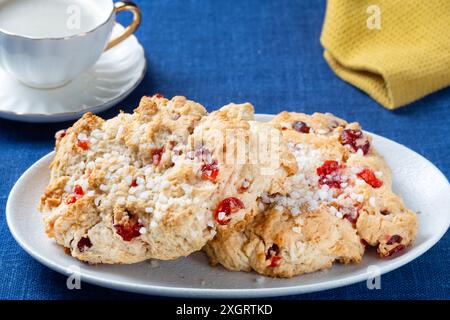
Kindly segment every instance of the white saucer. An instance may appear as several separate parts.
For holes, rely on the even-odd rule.
[[[402,196],[407,206],[418,213],[419,228],[415,244],[396,257],[379,259],[373,249],[368,251],[360,264],[337,264],[330,269],[287,279],[274,279],[261,277],[254,273],[236,272],[227,271],[220,267],[213,268],[209,266],[205,255],[201,252],[172,261],[146,262],[130,265],[89,265],[81,262],[64,253],[64,250],[45,234],[41,215],[36,208],[41,194],[49,180],[49,165],[55,154],[50,153],[30,167],[15,184],[8,198],[6,209],[6,219],[11,233],[23,249],[40,262],[52,269],[66,275],[73,274],[74,267],[78,267],[82,281],[110,288],[134,292],[156,295],[196,298],[250,298],[289,295],[324,290],[343,286],[366,280],[370,277],[392,271],[415,259],[432,247],[446,232],[450,224],[450,185],[446,178],[432,163],[408,148],[378,135],[372,135],[375,148],[383,155],[393,171],[393,186],[395,191]],[[256,120],[264,121],[272,119],[273,115],[257,115]],[[382,281],[382,289],[389,290],[389,285]],[[397,274],[397,279],[404,277],[399,270]]]
[[[89,111],[97,113],[106,110],[121,101],[135,89],[143,79],[147,67],[144,51],[135,36],[131,36],[124,42],[104,53],[93,68],[63,87],[48,90],[36,89],[27,86],[6,74],[0,68],[0,118],[28,122],[57,122],[77,119],[84,113]],[[116,24],[113,31],[113,35],[117,34],[125,29],[122,25]]]

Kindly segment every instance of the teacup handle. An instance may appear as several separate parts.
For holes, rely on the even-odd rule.
[[[125,29],[123,33],[110,41],[106,47],[105,51],[109,50],[123,41],[133,34],[139,26],[141,22],[141,12],[138,6],[132,2],[125,1],[123,2],[119,2],[115,3],[115,12],[118,13],[124,11],[131,11],[133,14],[133,20],[131,24]]]

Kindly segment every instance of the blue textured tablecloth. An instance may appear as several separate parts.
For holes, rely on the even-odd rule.
[[[112,118],[120,108],[129,111],[137,105],[141,96],[160,92],[167,96],[184,95],[201,103],[211,109],[230,102],[252,102],[259,113],[276,113],[285,109],[305,112],[328,111],[349,120],[358,120],[364,128],[403,144],[428,158],[449,177],[450,169],[450,89],[445,89],[407,107],[392,112],[383,108],[362,92],[338,79],[331,71],[322,57],[322,50],[319,40],[326,1],[200,0],[136,1],[143,10],[143,23],[137,35],[145,48],[149,64],[147,75],[139,88],[122,103],[101,115]],[[54,132],[71,124],[65,123],[52,125],[42,124],[27,124],[0,120],[0,299],[138,298],[143,296],[105,289],[83,283],[82,290],[67,291],[65,277],[41,265],[24,252],[11,236],[5,221],[5,203],[10,190],[17,179],[29,166],[52,149]],[[295,299],[450,299],[450,280],[448,271],[450,259],[450,238],[448,232],[441,241],[421,257],[401,268],[383,276],[381,290],[368,290],[365,283],[317,293],[288,297]]]

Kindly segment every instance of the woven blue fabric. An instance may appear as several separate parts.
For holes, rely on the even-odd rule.
[[[197,0],[147,1],[136,1],[143,10],[143,23],[137,35],[145,48],[149,64],[147,75],[139,88],[122,103],[101,115],[107,118],[112,117],[121,109],[128,111],[137,105],[141,96],[161,92],[166,96],[183,95],[200,102],[210,109],[232,102],[252,101],[258,113],[276,113],[284,109],[310,113],[315,111],[330,112],[349,120],[358,120],[364,128],[403,144],[428,158],[448,176],[450,176],[450,89],[445,89],[397,111],[387,111],[362,92],[337,78],[331,71],[322,57],[323,52],[319,40],[325,8],[325,1],[267,0],[233,0],[215,1]],[[5,222],[5,207],[8,194],[14,183],[27,168],[52,149],[54,132],[71,124],[67,122],[53,125],[41,124],[29,124],[0,120],[0,299],[65,299],[118,298],[133,299],[146,297],[83,284],[82,290],[68,291],[65,285],[66,278],[36,262],[18,246],[10,234]],[[421,257],[405,266],[382,277],[382,290],[368,290],[365,283],[322,292],[289,297],[295,299],[450,299],[450,282],[448,270],[450,263],[450,238],[448,232],[439,243]]]

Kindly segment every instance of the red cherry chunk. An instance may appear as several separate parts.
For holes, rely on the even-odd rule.
[[[319,177],[319,185],[327,185],[331,188],[340,188],[341,182],[341,177],[339,173],[339,169],[343,167],[336,161],[332,160],[326,160],[323,165],[317,168],[316,170],[317,174]]]
[[[310,133],[310,128],[305,122],[301,121],[297,121],[293,123],[293,129],[298,132],[303,133]]]
[[[404,245],[400,244],[399,245],[390,250],[385,256],[385,257],[389,257],[394,255],[400,252],[406,248]]]
[[[366,183],[370,185],[374,188],[378,188],[382,186],[383,185],[383,181],[378,179],[374,174],[373,171],[367,168],[366,167],[365,169],[356,175],[365,181]]]
[[[317,168],[316,171],[319,176],[327,175],[331,174],[339,169],[339,167],[340,167],[338,162],[333,160],[326,160],[322,166]]]
[[[165,96],[161,95],[163,94],[158,93],[154,94],[154,97],[158,98],[162,98]]]
[[[271,258],[273,256],[275,256],[279,254],[280,250],[278,245],[274,243],[271,247],[267,250],[266,257],[267,260]]]
[[[344,218],[348,220],[348,221],[352,223],[353,226],[356,226],[356,223],[359,217],[359,213],[360,212],[356,211],[356,214],[352,215],[353,214],[346,214],[342,217]]]
[[[150,153],[153,165],[158,166],[162,158],[162,156],[165,151],[165,146],[163,146],[163,147],[155,149],[152,149]]]
[[[281,257],[278,256],[280,251],[279,247],[278,245],[274,243],[267,251],[266,255],[266,259],[269,260],[270,258],[270,262],[269,267],[272,268],[276,267],[279,265],[279,261],[281,260]]]
[[[402,239],[403,238],[399,235],[394,235],[390,237],[389,238],[386,243],[387,245],[391,245],[397,243],[401,243]]]
[[[271,258],[271,262],[269,266],[271,268],[277,267],[279,266],[279,262],[282,258],[278,256],[274,256]]]
[[[84,252],[86,248],[88,248],[92,247],[92,244],[89,238],[87,237],[82,237],[77,244],[77,247],[80,252]]]
[[[341,135],[340,140],[343,145],[349,145],[352,149],[355,153],[356,152],[360,149],[363,153],[363,155],[365,155],[369,152],[370,146],[370,141],[364,135],[362,131],[358,130],[347,129],[343,131]]]
[[[78,140],[77,142],[77,146],[81,148],[81,149],[85,151],[89,149],[89,142],[86,140]]]
[[[137,187],[138,186],[137,181],[135,178],[134,181],[133,179],[130,185],[130,187]]]
[[[214,213],[214,218],[220,225],[224,225],[228,224],[231,220],[231,218],[228,218],[231,214],[236,212],[244,208],[244,205],[241,200],[238,199],[234,197],[228,197],[230,198],[226,198],[220,202],[216,209]]]
[[[68,195],[67,197],[66,195],[65,202],[68,205],[75,203],[78,199],[78,197],[74,195]]]
[[[74,192],[76,195],[83,196],[84,194],[84,192],[81,186],[79,185],[75,185],[74,188]]]
[[[356,227],[356,224],[360,214],[359,209],[360,211],[360,206],[352,206],[348,207],[344,207],[339,209],[345,214],[343,214],[343,218],[348,220],[353,226],[354,227]]]
[[[74,188],[73,192],[65,196],[65,203],[69,205],[74,203],[85,194],[81,186],[79,185],[75,185]]]
[[[354,203],[353,205],[349,206],[341,206],[339,207],[339,211],[343,213],[343,218],[349,221],[353,226],[354,227],[356,227],[356,224],[360,215],[360,211],[362,206],[358,203]]]
[[[203,164],[203,166],[201,168],[201,178],[204,180],[208,180],[214,182],[215,182],[217,177],[219,173],[219,169],[216,161],[211,162],[213,163],[207,164]]]
[[[114,227],[117,233],[121,236],[124,241],[130,241],[135,238],[141,235],[139,231],[143,226],[142,224],[138,223],[132,224],[128,222],[122,225],[120,224],[115,224]]]

